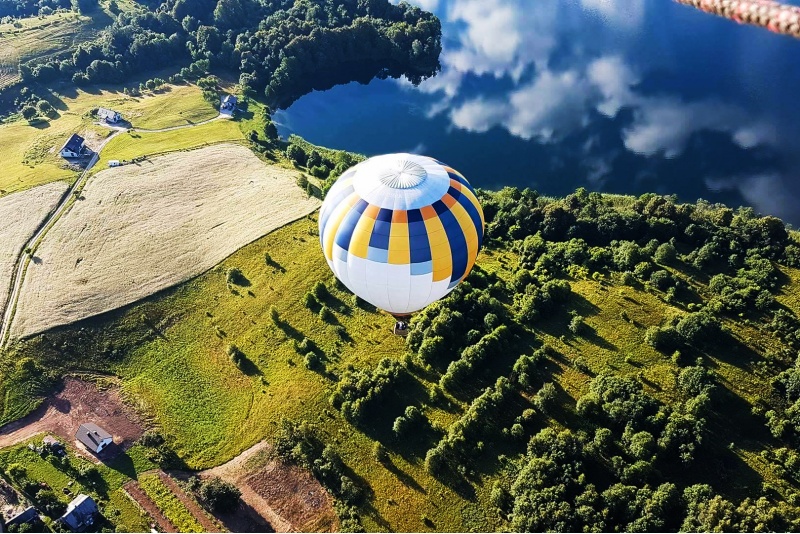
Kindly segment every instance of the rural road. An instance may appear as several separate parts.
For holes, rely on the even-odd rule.
[[[152,130],[143,129],[114,127],[103,123],[99,123],[115,131],[101,143],[95,152],[81,175],[66,192],[49,216],[45,218],[29,240],[22,246],[14,265],[14,272],[11,290],[2,308],[3,313],[0,325],[0,350],[6,346],[10,337],[10,328],[15,314],[20,292],[27,268],[33,258],[37,245],[55,223],[75,202],[70,202],[76,192],[80,190],[90,176],[89,172],[98,161],[102,150],[113,138],[122,133],[131,130],[147,133],[155,133],[196,127],[223,118],[231,118],[231,114],[221,113],[214,118],[197,123]],[[25,254],[27,249],[31,250],[31,254]]]

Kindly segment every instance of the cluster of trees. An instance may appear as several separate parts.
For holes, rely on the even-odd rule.
[[[246,93],[252,91],[264,93],[272,107],[283,108],[310,91],[356,80],[366,83],[374,77],[406,77],[415,84],[435,74],[440,68],[438,58],[441,51],[441,27],[436,17],[406,3],[395,5],[386,0],[352,0],[337,2],[302,0],[166,0],[162,3],[141,0],[150,10],[143,12],[123,13],[95,40],[79,45],[69,56],[20,66],[23,79],[43,83],[57,79],[70,79],[78,85],[98,83],[121,83],[132,75],[178,64],[184,66],[180,74],[183,78],[213,69],[238,71]],[[89,3],[93,0],[74,0],[81,3]],[[19,5],[27,5],[27,0],[19,0]]]
[[[312,145],[292,134],[289,139],[289,143],[285,152],[288,159],[296,166],[306,168],[309,174],[324,181],[321,191],[321,195],[325,195],[337,178],[349,168],[366,158],[362,156],[350,153],[345,151],[326,149]],[[309,185],[306,178],[305,186]],[[277,137],[277,131],[274,136]]]
[[[592,459],[585,441],[569,430],[558,432],[546,427],[532,438],[523,459],[512,467],[508,482],[498,482],[492,490],[492,501],[499,511],[508,518],[513,531],[632,532],[673,531],[713,532],[722,531],[790,531],[798,526],[798,510],[785,502],[775,503],[764,497],[744,499],[737,504],[714,492],[711,486],[703,484],[690,485],[682,489],[670,482],[643,486],[615,482],[603,490],[589,481],[585,474]]]
[[[427,453],[425,459],[425,467],[431,474],[440,475],[455,471],[464,476],[470,474],[469,464],[486,448],[486,442],[499,435],[498,416],[504,405],[514,393],[514,387],[506,377],[500,377],[492,388],[488,388],[472,402],[464,414],[448,428],[447,434],[432,448]]]
[[[380,405],[385,396],[393,393],[407,375],[406,370],[400,362],[389,358],[383,358],[374,369],[356,369],[350,365],[341,376],[330,399],[332,405],[340,410],[346,419],[352,422],[361,423],[366,420],[375,405]]]
[[[241,491],[233,484],[215,476],[207,479],[202,480],[193,475],[187,482],[188,489],[193,492],[200,502],[208,509],[213,512],[222,513],[230,513],[236,510],[240,503]]]
[[[70,0],[3,0],[0,4],[0,19],[8,17],[21,18],[42,14],[48,14],[57,9],[69,9],[73,7],[73,2]]]

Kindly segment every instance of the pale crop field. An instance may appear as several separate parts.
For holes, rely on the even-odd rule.
[[[12,337],[22,337],[118,308],[191,278],[213,267],[238,249],[277,228],[316,210],[320,201],[308,196],[295,184],[296,172],[263,164],[248,148],[233,144],[220,145],[162,156],[137,164],[104,170],[90,179],[83,191],[83,197],[49,230],[35,254],[40,260],[29,265],[11,332]]]
[[[2,315],[10,287],[14,265],[24,245],[47,215],[55,206],[68,187],[65,182],[56,182],[0,198],[0,256],[0,317]]]

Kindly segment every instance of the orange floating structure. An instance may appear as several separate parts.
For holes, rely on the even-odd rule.
[[[675,0],[676,2],[741,23],[760,26],[776,33],[800,38],[800,7],[784,4],[771,0]]]

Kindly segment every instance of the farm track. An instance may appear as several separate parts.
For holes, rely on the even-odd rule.
[[[159,471],[158,474],[161,480],[164,484],[178,499],[189,511],[192,515],[202,526],[205,532],[214,533],[224,532],[215,521],[214,522],[199,505],[195,499],[188,495],[177,483],[174,479],[163,471]]]
[[[158,526],[162,532],[174,533],[178,531],[171,521],[163,514],[156,504],[142,489],[137,481],[131,480],[124,485],[123,488],[130,498],[148,514]]]
[[[81,175],[66,192],[48,217],[44,219],[32,236],[23,246],[20,250],[20,254],[15,262],[12,288],[1,308],[3,313],[0,325],[0,349],[6,347],[10,337],[10,328],[14,318],[21,288],[24,280],[26,271],[34,255],[37,246],[56,222],[74,203],[75,192],[80,192],[90,176],[90,171],[99,159],[102,149],[116,136],[128,130],[117,127],[110,127],[114,132],[102,142],[95,152]],[[227,116],[221,114],[216,117],[198,123],[160,129],[147,130],[131,128],[131,130],[152,133],[190,128],[211,122]],[[30,249],[30,254],[25,253],[25,249]]]

